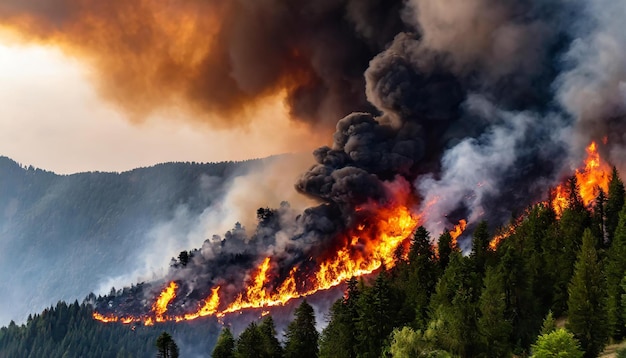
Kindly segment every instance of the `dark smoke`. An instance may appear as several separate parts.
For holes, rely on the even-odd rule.
[[[252,116],[241,115],[245,109],[282,91],[286,91],[286,101],[294,118],[327,128],[339,118],[355,110],[372,110],[363,93],[364,81],[362,75],[370,60],[405,26],[401,20],[402,0],[327,0],[310,2],[277,0],[250,1],[214,0],[171,1],[163,0],[86,0],[9,0],[0,2],[0,24],[17,30],[28,40],[57,44],[74,54],[89,60],[97,72],[103,94],[139,118],[163,106],[183,105],[214,126],[231,127],[253,120]]]
[[[172,270],[168,278],[183,282],[191,297],[206,297],[211,286],[226,283],[230,295],[240,292],[248,272],[267,256],[272,256],[272,273],[278,283],[294,265],[305,267],[334,248],[344,232],[365,221],[373,213],[362,208],[389,206],[401,192],[414,211],[421,213],[429,232],[440,233],[463,217],[473,224],[486,219],[493,227],[506,223],[514,213],[545,197],[548,189],[579,165],[584,148],[592,139],[600,143],[605,136],[604,155],[618,166],[624,164],[626,97],[626,36],[620,25],[626,14],[625,1],[605,0],[584,1],[408,0],[402,6],[397,3],[324,1],[293,8],[286,0],[279,4],[254,3],[260,18],[276,20],[294,33],[279,35],[272,48],[259,47],[255,64],[246,68],[245,79],[289,53],[318,73],[329,74],[315,79],[306,95],[330,86],[347,97],[321,95],[307,107],[296,104],[291,108],[319,113],[320,103],[332,98],[355,110],[367,109],[359,94],[347,89],[360,88],[364,57],[371,61],[364,72],[366,97],[375,110],[350,114],[338,121],[332,146],[320,148],[313,153],[317,163],[296,182],[296,189],[321,203],[299,214],[286,206],[260,213],[258,227],[249,235],[239,226],[224,236],[207,240],[201,249],[192,254],[192,264]],[[252,36],[259,45],[273,31],[248,25],[240,38]],[[238,3],[230,9],[232,18],[249,16],[250,8]],[[302,44],[295,52],[281,52],[282,43]],[[332,78],[339,81],[316,87],[317,82]],[[302,23],[294,27],[293,18]]]

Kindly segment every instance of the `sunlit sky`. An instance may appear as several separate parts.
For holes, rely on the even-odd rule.
[[[168,161],[195,161],[200,162],[247,159],[294,151],[309,151],[318,145],[307,128],[300,127],[288,121],[285,109],[281,102],[271,103],[254,115],[267,118],[255,120],[250,127],[233,130],[217,130],[195,123],[174,110],[145,119],[143,123],[131,123],[124,113],[100,98],[89,76],[89,69],[77,59],[67,57],[56,48],[3,42],[0,37],[0,155],[9,157],[24,165],[30,165],[60,173],[71,173],[85,171],[121,171]]]

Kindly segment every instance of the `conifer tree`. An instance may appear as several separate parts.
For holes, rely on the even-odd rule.
[[[258,327],[262,340],[262,348],[263,352],[261,357],[266,358],[281,358],[283,355],[283,350],[281,345],[276,336],[277,332],[276,331],[274,322],[272,316],[266,316]]]
[[[454,246],[452,237],[446,229],[440,236],[438,240],[438,244],[437,246],[439,262],[441,273],[445,270],[449,262],[451,253],[457,249]]]
[[[567,327],[581,343],[581,346],[585,352],[585,357],[595,357],[603,348],[608,337],[606,305],[606,290],[604,277],[598,259],[595,247],[595,238],[588,228],[583,235],[583,244],[575,265],[575,271],[569,286],[568,313],[568,320]]]
[[[563,329],[559,329],[550,333],[539,336],[536,343],[532,346],[533,358],[550,358],[554,357],[569,358],[582,358],[584,353],[580,348],[580,343],[575,339],[573,334]]]
[[[318,342],[319,334],[315,327],[315,320],[313,308],[304,300],[295,311],[295,319],[289,324],[286,332],[285,355],[286,358],[318,358]]]
[[[607,255],[607,261],[605,270],[607,283],[607,304],[608,324],[610,336],[617,340],[623,338],[626,333],[625,322],[621,314],[622,300],[622,295],[625,293],[620,284],[622,279],[626,273],[626,205],[619,214],[619,220],[610,246]]]
[[[488,268],[484,280],[484,288],[480,297],[479,306],[481,316],[478,320],[478,330],[482,339],[483,352],[490,357],[502,357],[507,356],[511,349],[509,343],[512,330],[512,325],[505,317],[506,306],[505,301],[505,296],[502,275],[493,268]]]
[[[552,311],[549,311],[544,320],[542,326],[540,334],[543,335],[548,334],[556,330],[556,324],[553,315]]]
[[[215,346],[212,353],[212,358],[234,358],[234,354],[235,342],[234,338],[229,328],[225,326],[222,330]]]
[[[320,337],[320,351],[319,356],[322,358],[356,358],[356,352],[355,347],[357,343],[356,330],[355,322],[358,317],[357,304],[359,297],[359,291],[356,280],[353,276],[348,282],[348,287],[344,298],[337,300],[330,309],[330,320],[327,326],[323,331]]]
[[[611,178],[609,184],[608,193],[608,197],[605,209],[606,221],[606,234],[609,244],[610,244],[614,236],[619,220],[619,214],[623,208],[626,194],[624,185],[620,178],[616,167],[613,167]]]
[[[234,356],[237,358],[260,357],[263,355],[263,338],[257,324],[255,322],[251,322],[247,327],[241,334],[237,340],[235,345]]]
[[[475,266],[475,271],[482,274],[485,272],[485,265],[486,267],[489,251],[489,247],[490,239],[487,222],[485,221],[481,221],[476,228],[473,234],[472,241],[472,249],[470,257],[473,259]]]
[[[407,295],[406,304],[411,306],[415,312],[415,321],[418,327],[424,327],[427,321],[428,307],[430,297],[434,291],[439,274],[439,268],[436,260],[436,256],[430,241],[430,234],[424,227],[420,226],[415,233],[409,253],[409,271],[407,287]]]
[[[155,344],[158,350],[157,357],[160,358],[179,358],[179,350],[177,345],[171,336],[167,332],[163,332],[157,339]]]

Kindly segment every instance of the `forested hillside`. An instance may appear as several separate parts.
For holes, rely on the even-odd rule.
[[[624,185],[614,169],[607,194],[602,192],[590,208],[583,205],[575,177],[568,181],[566,187],[567,208],[559,212],[546,202],[534,205],[507,227],[491,232],[486,221],[477,225],[471,234],[472,250],[462,253],[448,231],[435,238],[422,227],[417,229],[407,250],[397,250],[397,264],[370,277],[348,280],[346,294],[332,305],[322,332],[317,331],[312,308],[305,300],[295,311],[293,319],[284,332],[277,332],[271,315],[252,323],[236,337],[225,327],[216,341],[218,329],[214,319],[203,319],[189,323],[170,323],[145,326],[141,323],[124,325],[119,323],[105,324],[91,319],[91,305],[61,304],[29,319],[27,325],[0,328],[0,357],[154,356],[156,352],[153,345],[161,331],[168,330],[181,348],[181,356],[207,355],[212,351],[214,357],[449,357],[552,357],[596,357],[608,343],[622,341],[626,335],[626,213]],[[91,296],[86,302],[108,299]]]
[[[178,209],[183,208],[187,214],[196,216],[222,196],[234,177],[245,174],[253,165],[262,165],[262,161],[230,162],[209,164],[187,163],[168,163],[121,173],[104,173],[100,172],[60,175],[30,167],[25,168],[5,157],[0,157],[0,272],[4,273],[0,278],[0,306],[12,308],[0,310],[0,324],[6,324],[11,320],[23,321],[29,312],[40,311],[51,303],[62,299],[68,301],[85,296],[109,278],[132,272],[143,261],[138,256],[151,240],[150,231],[158,224],[172,219]]]
[[[219,328],[217,321],[211,318],[180,324],[160,324],[156,326],[131,326],[119,324],[105,325],[92,319],[92,307],[87,303],[79,304],[76,300],[72,305],[62,302],[45,310],[40,314],[29,316],[26,324],[18,325],[12,322],[8,327],[0,328],[0,357],[6,358],[75,357],[124,358],[153,358],[157,355],[156,339],[164,331],[169,332],[177,343],[182,357],[198,357],[207,356],[215,342]]]

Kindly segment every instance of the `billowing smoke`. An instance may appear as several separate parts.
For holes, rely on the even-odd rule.
[[[33,33],[61,41],[93,55],[101,48],[120,47],[120,51],[97,57],[104,74],[113,71],[106,83],[130,99],[142,87],[135,83],[119,84],[117,61],[127,62],[141,85],[148,83],[159,95],[180,96],[199,108],[228,112],[278,89],[284,90],[295,117],[326,123],[336,122],[336,115],[355,110],[337,123],[332,145],[314,151],[315,164],[296,181],[296,189],[319,204],[300,212],[286,204],[257,211],[257,227],[237,225],[223,236],[214,236],[190,254],[189,262],[178,262],[162,282],[138,286],[148,301],[131,303],[113,298],[104,311],[138,305],[129,311],[142,313],[168,280],[181,284],[173,314],[181,314],[211,294],[211,288],[221,286],[220,296],[231,301],[254,279],[255,269],[265,263],[268,280],[263,289],[278,290],[295,277],[293,292],[306,294],[322,272],[324,262],[345,255],[385,264],[377,245],[380,236],[392,236],[379,224],[395,217],[397,208],[408,208],[432,233],[439,234],[462,217],[472,223],[485,219],[493,226],[504,224],[517,212],[546,196],[547,190],[579,165],[585,147],[594,139],[611,162],[622,166],[625,147],[626,73],[626,36],[619,25],[626,14],[626,0],[559,1],[501,0],[318,1],[310,2],[269,1],[189,2],[175,6],[173,2],[114,1],[99,5],[86,1],[49,11],[36,2],[2,4],[0,14]],[[107,29],[114,23],[122,28],[95,38],[96,50],[83,37],[94,23]],[[139,95],[138,103],[151,106],[154,92]],[[153,63],[147,75],[135,65],[145,60]],[[165,18],[159,17],[164,7],[172,11]],[[179,48],[182,38],[192,46]],[[171,27],[171,20],[185,25]]]
[[[166,0],[86,0],[9,0],[0,2],[0,25],[17,31],[28,40],[60,45],[66,51],[89,60],[103,95],[121,106],[138,119],[161,107],[180,106],[192,111],[196,117],[217,127],[233,127],[255,120],[248,110],[257,103],[278,95],[288,104],[293,118],[322,126],[334,125],[337,119],[355,110],[370,110],[362,89],[364,85],[362,74],[372,56],[379,52],[404,26],[400,16],[402,1],[398,0],[329,0],[308,2],[276,0],[251,1],[211,0],[174,1]]]

